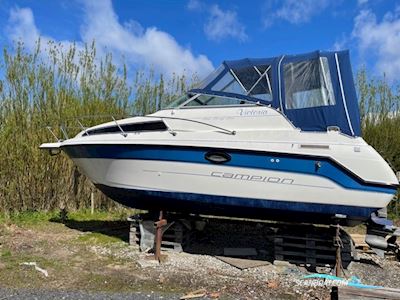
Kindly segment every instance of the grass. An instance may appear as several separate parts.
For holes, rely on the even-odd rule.
[[[5,224],[28,225],[33,225],[45,222],[47,222],[52,218],[56,217],[58,213],[54,212],[46,212],[28,211],[24,211],[26,212],[21,212],[6,214],[4,213],[0,214],[0,224]]]
[[[7,249],[8,250],[3,250],[0,255],[1,258],[3,259],[11,257],[12,255],[11,251]]]
[[[35,287],[44,288],[48,285],[60,286],[69,285],[79,288],[78,283],[83,283],[81,287],[95,290],[118,291],[126,279],[106,272],[108,264],[120,264],[121,259],[102,255],[95,255],[86,247],[94,245],[100,245],[106,248],[119,244],[123,247],[127,247],[117,235],[119,231],[107,233],[108,225],[119,224],[126,222],[126,217],[133,214],[134,210],[123,209],[110,211],[97,210],[92,214],[90,210],[79,210],[68,213],[67,218],[62,225],[59,211],[40,212],[34,211],[27,211],[19,213],[0,215],[0,230],[4,231],[0,236],[0,282],[6,286],[19,287]],[[25,262],[35,262],[42,268],[47,269],[50,277],[46,278],[32,267],[20,265]],[[95,281],[93,275],[98,277]],[[103,282],[108,282],[107,287]],[[73,231],[69,229],[78,229]]]
[[[400,225],[400,217],[398,213],[399,212],[389,211],[388,212],[388,217],[389,219],[394,221],[397,225]]]
[[[32,217],[30,212],[23,219],[20,215],[17,221],[23,220],[21,224],[44,224],[48,227],[52,227],[56,230],[46,231],[43,236],[43,227],[33,226],[28,229],[33,235],[36,241],[30,240],[29,235],[16,233],[3,237],[4,244],[0,250],[0,282],[2,286],[14,288],[57,289],[66,289],[109,292],[133,292],[138,291],[146,293],[154,291],[158,293],[166,293],[179,291],[183,293],[183,289],[178,286],[161,285],[150,277],[136,272],[136,267],[133,261],[122,256],[118,251],[129,245],[121,244],[121,240],[115,237],[96,232],[88,232],[82,235],[76,231],[70,233],[68,227],[54,222],[38,221],[51,218],[54,214],[38,217]],[[23,265],[24,262],[36,262],[38,266],[48,271],[49,276],[45,277],[33,267]],[[95,246],[100,244],[102,249],[110,249],[116,256],[94,250],[87,246]],[[91,220],[86,212],[78,212],[72,216],[77,219]],[[119,214],[106,215],[102,212],[97,212],[96,216],[104,219],[117,218]],[[64,239],[50,239],[61,235],[65,235]],[[16,248],[13,241],[18,241]],[[115,248],[116,243],[122,247]],[[9,245],[16,249],[10,250]],[[22,227],[17,225],[18,230]]]
[[[113,236],[111,236],[97,232],[92,232],[80,236],[76,239],[80,242],[81,242],[89,244],[106,244],[117,243],[121,242],[121,239],[117,237]]]
[[[4,213],[0,214],[0,224],[14,224],[20,226],[31,226],[44,224],[50,221],[62,221],[60,217],[60,211],[50,211],[46,212],[42,211],[24,211],[26,212],[21,212],[6,214]],[[67,216],[67,220],[70,221],[82,222],[87,221],[114,221],[125,220],[129,216],[135,214],[135,210],[129,209],[109,210],[111,211],[99,210],[95,210],[93,214],[87,209],[83,209],[85,210],[80,210],[68,212]]]
[[[127,242],[127,235],[129,227],[126,217],[133,214],[134,210],[123,209],[123,210],[106,211],[98,210],[92,214],[89,210],[81,210],[68,213],[68,217],[62,224],[59,211],[41,212],[30,211],[0,216],[0,284],[5,287],[16,288],[59,289],[67,289],[112,292],[129,292],[140,291],[144,293],[154,291],[158,293],[183,293],[187,287],[181,287],[174,282],[162,285],[155,278],[149,271],[138,270],[133,257],[136,250],[131,248]],[[23,262],[36,262],[39,267],[48,271],[49,276],[45,277],[31,266],[24,266]]]
[[[97,220],[101,221],[122,220],[126,220],[127,217],[135,213],[135,212],[136,211],[127,209],[117,210],[106,211],[104,210],[95,210],[93,215],[89,209],[86,209],[82,210],[74,211],[68,214],[68,219],[79,221],[84,221]]]

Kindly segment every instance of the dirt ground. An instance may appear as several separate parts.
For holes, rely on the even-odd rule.
[[[203,254],[175,253],[168,252],[165,261],[160,265],[146,259],[145,254],[139,252],[137,248],[128,244],[129,225],[126,221],[110,220],[86,220],[69,222],[63,224],[57,220],[25,224],[9,222],[0,222],[0,288],[13,289],[31,289],[65,291],[91,291],[111,293],[142,293],[146,295],[157,295],[157,298],[176,298],[195,292],[203,297],[227,299],[235,298],[246,299],[329,299],[330,287],[304,285],[301,281],[303,276],[310,274],[305,268],[285,263],[268,264],[260,267],[241,270],[226,263],[211,255]],[[346,277],[356,276],[361,279],[362,283],[396,288],[400,288],[400,262],[387,259],[383,260],[372,254],[360,253],[360,260],[352,263],[345,272]],[[47,273],[47,277],[33,266],[24,264],[33,262]],[[319,272],[329,272],[329,269],[321,270]]]

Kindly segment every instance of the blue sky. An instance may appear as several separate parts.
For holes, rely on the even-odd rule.
[[[84,43],[96,39],[100,55],[110,51],[117,57],[124,57],[131,69],[144,65],[150,65],[162,72],[197,72],[204,76],[224,59],[236,59],[246,57],[265,57],[283,54],[301,53],[316,50],[350,49],[354,70],[365,64],[372,75],[381,75],[384,71],[390,80],[396,80],[400,70],[400,1],[388,0],[258,0],[251,1],[150,0],[62,0],[58,1],[50,0],[0,0],[0,45],[10,45],[13,40],[23,40],[28,48],[32,48],[36,39],[41,36],[42,41],[54,40],[67,46],[74,41],[78,47],[83,47]]]

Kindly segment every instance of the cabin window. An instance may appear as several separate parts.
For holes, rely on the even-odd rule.
[[[129,132],[150,131],[162,131],[167,130],[167,127],[164,122],[160,121],[155,121],[157,122],[134,123],[130,124],[120,124],[120,126],[124,132]],[[120,128],[116,125],[114,126],[110,126],[89,130],[87,131],[88,135],[104,134],[121,132]]]
[[[285,105],[286,109],[298,109],[334,105],[336,103],[333,90],[328,61],[326,57],[321,57],[317,59],[285,64],[283,69],[284,77],[285,99]]]

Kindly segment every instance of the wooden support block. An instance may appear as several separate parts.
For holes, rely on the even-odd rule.
[[[248,256],[256,256],[257,254],[257,252],[255,248],[224,248],[224,255],[227,256],[233,257]]]

